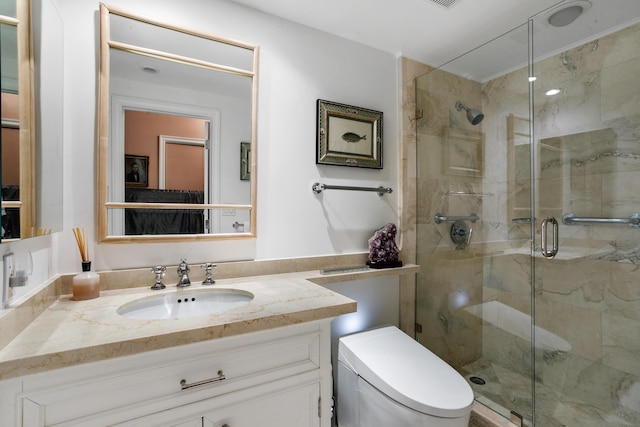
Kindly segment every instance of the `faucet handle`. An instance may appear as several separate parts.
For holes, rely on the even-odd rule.
[[[212,263],[206,263],[201,265],[201,268],[205,270],[205,278],[202,283],[204,285],[208,285],[215,284],[215,282],[212,278],[212,270],[217,267],[217,265]]]
[[[164,277],[166,269],[166,267],[162,266],[156,266],[152,268],[151,267],[151,272],[155,274],[156,274],[155,283],[150,289],[155,290],[159,290],[164,289],[167,287],[161,282]]]
[[[184,273],[188,273],[190,270],[190,269],[186,261],[186,259],[182,259],[179,265],[178,264],[177,270],[178,274]]]

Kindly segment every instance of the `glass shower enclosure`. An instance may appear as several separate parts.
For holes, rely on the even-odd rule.
[[[600,1],[610,8],[631,7],[613,22],[599,12],[598,1],[571,25],[581,26],[575,40],[561,41],[563,28],[549,24],[550,11],[543,11],[524,25],[416,79],[416,101],[423,118],[417,120],[417,260],[423,271],[418,276],[416,302],[416,339],[459,371],[470,383],[479,402],[510,419],[541,427],[640,426],[640,23],[640,2]]]

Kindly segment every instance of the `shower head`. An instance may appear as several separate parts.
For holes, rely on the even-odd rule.
[[[456,110],[459,111],[463,109],[467,111],[467,119],[472,125],[476,125],[480,123],[484,118],[484,114],[479,110],[475,109],[471,109],[462,104],[461,102],[457,101],[455,105]]]

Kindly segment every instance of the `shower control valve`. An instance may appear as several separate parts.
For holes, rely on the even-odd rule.
[[[468,226],[466,222],[459,220],[453,223],[450,230],[450,236],[452,240],[456,245],[469,245],[470,243],[473,230]]]

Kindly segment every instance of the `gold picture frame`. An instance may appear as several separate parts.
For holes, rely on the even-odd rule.
[[[379,169],[383,169],[382,152],[383,154],[382,127],[383,112],[317,99],[317,137],[316,164],[346,166]]]
[[[125,183],[126,187],[148,187],[148,178],[149,156],[144,156],[125,154]]]

